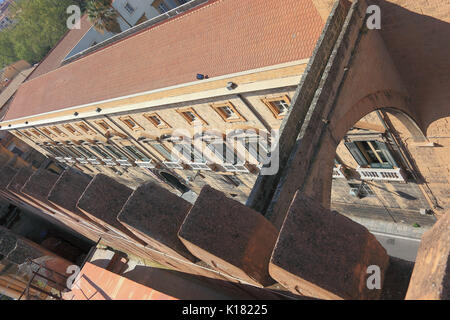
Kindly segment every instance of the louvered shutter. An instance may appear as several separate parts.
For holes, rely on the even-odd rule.
[[[354,142],[344,142],[345,145],[356,161],[360,166],[364,166],[368,165],[368,163],[366,159],[357,146]]]
[[[386,144],[387,143],[376,141],[377,146],[379,150],[381,150],[386,159],[392,167],[399,167],[397,163],[389,150]]]

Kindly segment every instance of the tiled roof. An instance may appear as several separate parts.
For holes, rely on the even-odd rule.
[[[198,72],[213,77],[309,58],[322,29],[323,23],[311,0],[285,0],[281,1],[265,0],[215,0],[120,41],[71,63],[37,77],[23,84],[13,101],[5,120],[11,120],[58,110],[70,107],[157,89],[193,81]]]
[[[36,70],[30,75],[29,80],[33,79],[58,68],[63,60],[67,55],[75,46],[92,26],[85,14],[80,21],[80,29],[74,29],[67,32],[36,68]]]
[[[178,300],[173,297],[135,282],[90,263],[86,262],[78,277],[71,291],[63,295],[64,300]]]

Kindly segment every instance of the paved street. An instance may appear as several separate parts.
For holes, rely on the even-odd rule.
[[[420,239],[411,238],[383,233],[376,232],[372,232],[380,242],[387,251],[388,255],[409,261],[415,261],[415,260],[420,243]]]

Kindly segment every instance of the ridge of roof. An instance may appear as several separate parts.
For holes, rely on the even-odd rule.
[[[193,81],[198,72],[214,77],[304,59],[310,56],[323,27],[323,22],[311,0],[285,0],[281,3],[277,1],[265,0],[242,1],[238,0],[214,0],[192,10],[126,38],[73,62],[60,67],[24,83],[18,91],[5,120],[8,121],[91,103],[154,90]]]
[[[61,65],[65,65],[74,61],[81,59],[86,56],[108,47],[110,45],[127,39],[127,38],[135,36],[142,32],[149,30],[163,23],[167,23],[171,20],[182,16],[192,11],[197,10],[209,3],[217,1],[218,0],[192,0],[163,14],[154,17],[140,24],[134,26],[101,42],[82,51],[62,61]]]

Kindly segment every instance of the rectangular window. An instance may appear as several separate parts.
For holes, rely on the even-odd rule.
[[[160,128],[168,128],[170,127],[157,113],[153,113],[151,114],[145,114],[144,117],[152,123],[155,127]]]
[[[193,108],[188,108],[190,109],[178,110],[177,111],[186,121],[192,125],[197,122],[205,124],[207,124],[198,114]]]
[[[150,159],[140,151],[137,147],[133,145],[128,145],[130,146],[124,146],[124,148],[135,160],[142,161],[149,161],[152,159]]]
[[[356,141],[354,142],[345,142],[346,146],[356,161],[360,166],[369,166],[373,168],[382,168],[391,169],[398,166],[395,160],[384,142],[376,141]]]
[[[127,157],[119,151],[116,147],[109,145],[104,145],[104,148],[112,154],[116,159],[127,160]]]
[[[81,146],[75,146],[74,148],[81,154],[88,159],[92,159],[97,157],[96,156],[86,148],[85,148]]]
[[[189,162],[194,163],[206,163],[206,159],[204,158],[202,153],[197,150],[193,144],[181,143],[179,143],[175,145],[175,149],[186,158]]]
[[[133,119],[129,116],[125,116],[127,117],[123,117],[119,118],[122,122],[128,126],[131,130],[136,131],[144,129]]]
[[[222,163],[235,164],[243,164],[245,161],[242,160],[233,149],[230,148],[225,142],[221,141],[216,141],[218,142],[212,142],[208,144],[208,148],[212,151],[213,151],[216,156],[224,162]]]
[[[63,153],[57,149],[53,147],[42,146],[40,146],[44,149],[52,155],[52,156],[57,157],[65,157],[64,153]]]
[[[76,124],[83,132],[91,135],[95,133],[84,123],[81,122]]]
[[[102,130],[106,131],[110,129],[110,127],[106,122],[102,120],[97,120],[99,121],[94,121]]]
[[[370,186],[364,183],[361,184],[349,183],[350,188],[354,189],[355,191],[359,191],[359,196],[364,197],[374,197],[375,195]]]
[[[77,131],[72,125],[68,124],[67,124],[63,126],[67,131],[74,135],[79,136],[80,134],[81,133]]]
[[[286,115],[288,110],[290,106],[290,101],[287,95],[282,97],[265,99],[263,99],[263,101],[267,106],[273,114],[275,118],[280,119],[281,119]]]
[[[157,7],[160,13],[162,14],[169,11],[169,10],[168,6],[163,2],[165,1],[161,1],[158,6],[159,7]]]
[[[69,148],[71,147],[63,146],[58,146],[54,148],[57,149],[65,156],[63,157],[70,158],[75,158],[79,155],[73,151]]]
[[[40,138],[41,136],[41,134],[36,130],[31,130],[31,131],[36,137]]]
[[[51,132],[46,128],[42,128],[41,131],[46,135],[51,137],[55,137],[55,134]]]
[[[233,122],[246,121],[246,119],[239,113],[231,102],[226,102],[228,103],[220,104],[212,105],[212,106],[215,110],[221,117],[224,121],[229,122]]]
[[[161,155],[167,160],[165,161],[171,161],[175,162],[179,160],[173,156],[172,153],[161,144],[159,144],[155,143],[157,144],[152,144],[152,147]]]
[[[253,137],[247,137],[243,138],[243,142],[244,146],[251,156],[258,161],[259,164],[265,164],[269,162],[271,155],[271,147],[269,142],[265,139],[259,136]]]
[[[30,138],[32,138],[33,137],[31,133],[29,131],[25,130],[21,131],[27,136]]]
[[[67,135],[61,131],[58,127],[54,126],[50,128],[52,129],[51,130],[57,134],[59,136],[63,137],[67,137]]]
[[[125,8],[129,14],[133,14],[135,10],[131,5],[127,2],[124,7],[125,7]]]
[[[95,152],[103,159],[112,159],[112,157],[101,148],[100,147],[95,145],[91,145],[90,148]]]

